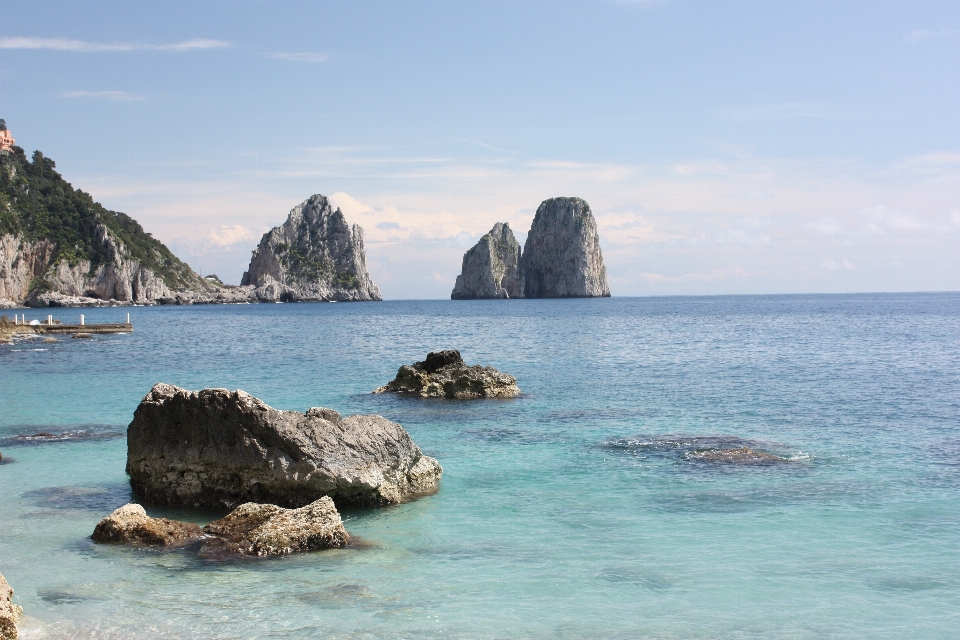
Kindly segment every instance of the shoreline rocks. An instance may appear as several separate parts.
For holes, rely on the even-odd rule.
[[[203,536],[204,532],[198,525],[162,518],[150,518],[140,504],[126,504],[113,512],[98,523],[91,537],[97,543],[132,544],[154,546],[168,546],[182,544]]]
[[[686,457],[692,460],[706,462],[730,464],[768,464],[788,461],[787,459],[776,455],[756,450],[746,446],[738,447],[740,448],[695,450],[688,453]]]
[[[332,499],[326,496],[303,507],[296,509],[286,509],[270,504],[245,503],[223,518],[207,525],[203,531],[217,538],[213,541],[206,543],[200,553],[206,555],[233,555],[262,556],[283,555],[326,548],[338,548],[346,546],[350,539]]]
[[[507,223],[497,223],[475,246],[466,252],[463,258],[461,275],[457,277],[454,289],[451,294],[451,299],[490,299],[523,297],[523,282],[520,268],[521,248]]]
[[[446,350],[438,352],[430,352],[424,361],[401,366],[395,379],[387,384],[376,389],[373,393],[377,394],[390,392],[426,398],[469,399],[490,398],[512,398],[521,394],[514,377],[500,372],[491,367],[484,367],[479,365],[467,366],[463,360],[458,350]]]
[[[252,286],[258,301],[378,301],[382,299],[379,289],[371,280],[366,268],[362,228],[358,225],[348,226],[341,209],[333,210],[326,197],[316,194],[292,209],[285,223],[264,234],[241,281],[241,287]]]
[[[342,504],[375,505],[398,503],[437,491],[442,469],[436,460],[423,454],[403,427],[378,415],[356,415],[344,417],[332,409],[312,408],[305,413],[277,410],[241,390],[211,389],[192,391],[161,383],[154,386],[141,402],[127,431],[128,450],[127,467],[132,489],[150,503],[183,506],[234,507],[247,501],[299,508],[327,495]]]
[[[12,597],[14,593],[13,589],[7,582],[1,573],[0,576],[0,640],[17,640],[18,636],[17,624],[22,616],[22,608],[12,602]]]

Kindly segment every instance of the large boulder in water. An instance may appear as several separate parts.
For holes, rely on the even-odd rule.
[[[0,640],[16,640],[18,636],[17,624],[22,616],[22,608],[12,602],[12,598],[14,591],[6,581],[2,574],[0,574]]]
[[[177,521],[164,518],[153,518],[148,516],[140,504],[126,504],[113,512],[98,523],[91,537],[95,542],[157,546],[167,546],[179,544],[203,536],[203,531],[197,524]]]
[[[514,377],[500,372],[493,368],[476,365],[467,367],[458,350],[445,350],[438,352],[430,352],[425,360],[414,364],[401,366],[395,379],[389,383],[375,390],[374,393],[394,392],[403,395],[419,396],[426,398],[469,399],[488,398],[508,398],[518,396],[521,392]]]
[[[333,210],[327,198],[317,193],[291,210],[285,223],[264,234],[258,247],[254,250],[248,270],[242,277],[241,286],[253,286],[256,298],[262,301],[358,301],[381,300],[380,291],[370,278],[366,268],[362,228],[355,224],[349,227],[340,209]]]
[[[610,293],[605,267],[603,263],[596,222],[588,204],[580,198],[562,197],[543,201],[537,211],[523,250],[521,265],[523,276],[525,298],[587,297],[609,297]]]
[[[520,269],[521,248],[507,223],[497,223],[476,245],[465,253],[462,264],[462,273],[458,276],[451,295],[451,299],[487,299],[523,297],[523,285]]]
[[[225,517],[204,527],[205,532],[217,538],[207,543],[201,554],[228,554],[262,556],[281,555],[326,548],[344,547],[350,539],[333,501],[328,497],[324,497],[299,509],[286,509],[270,504],[248,503],[241,505]]]
[[[232,507],[245,502],[259,502],[291,507],[304,506],[326,495],[341,503],[375,505],[401,502],[436,490],[443,470],[434,458],[423,455],[406,430],[398,424],[376,415],[356,415],[344,417],[332,409],[312,408],[305,413],[277,410],[241,390],[211,389],[192,391],[158,383],[141,402],[128,429],[127,470],[133,490],[147,501],[166,505]]]

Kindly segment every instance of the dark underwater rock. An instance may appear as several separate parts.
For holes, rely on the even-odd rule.
[[[706,462],[733,464],[766,464],[786,461],[788,459],[744,446],[739,448],[727,449],[711,449],[690,451],[685,455],[688,459]]]
[[[390,392],[427,398],[469,399],[488,398],[510,398],[521,394],[514,377],[500,372],[491,367],[484,367],[479,365],[467,366],[456,349],[429,353],[424,361],[401,366],[395,379],[389,383],[375,390],[374,393]]]
[[[192,391],[158,383],[140,403],[128,430],[128,472],[133,490],[149,502],[182,506],[234,507],[249,501],[291,507],[307,505],[326,495],[341,503],[377,505],[401,502],[436,491],[442,472],[438,462],[422,453],[403,426],[376,415],[343,416],[331,409],[313,408],[304,413],[277,410],[241,390],[211,389]]]

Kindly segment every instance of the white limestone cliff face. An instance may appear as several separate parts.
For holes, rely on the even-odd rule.
[[[333,210],[326,197],[317,194],[292,209],[285,223],[266,233],[253,253],[250,265],[241,282],[241,287],[254,286],[256,298],[261,301],[356,301],[382,300],[380,291],[370,278],[366,268],[362,228],[358,225],[348,225],[340,209]]]
[[[451,295],[451,299],[469,299],[514,298],[523,297],[523,283],[520,268],[521,248],[507,223],[497,223],[476,245],[465,253],[462,265],[462,273],[458,276]]]
[[[48,240],[31,243],[11,234],[0,237],[0,298],[31,306],[47,306],[61,297],[150,304],[161,298],[169,298],[173,295],[166,283],[151,270],[142,266],[139,261],[131,258],[121,242],[117,241],[103,224],[96,227],[95,238],[105,249],[107,261],[92,270],[90,260],[82,260],[72,265],[64,260],[56,261],[57,246]],[[42,290],[31,291],[31,283],[38,278],[46,282]]]
[[[611,295],[603,262],[596,222],[588,204],[580,198],[562,197],[543,201],[537,211],[523,250],[521,262],[524,284],[524,293],[527,298],[587,297],[607,297]]]

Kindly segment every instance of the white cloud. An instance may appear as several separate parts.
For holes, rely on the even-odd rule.
[[[845,259],[839,262],[827,259],[820,263],[821,267],[828,270],[833,271],[843,268],[848,270],[852,270],[856,268],[849,260]]]
[[[222,248],[226,248],[245,241],[256,239],[256,235],[250,230],[240,225],[222,225],[209,231],[206,240],[213,247]]]
[[[157,45],[137,43],[105,43],[93,42],[71,39],[27,37],[1,37],[0,42],[0,49],[41,50],[49,50],[86,53],[95,52],[120,52],[142,50],[182,52],[191,50],[224,48],[232,45],[228,42],[211,39],[193,39],[175,43]]]
[[[114,102],[141,102],[146,101],[145,97],[127,92],[114,90],[106,91],[74,91],[64,92],[58,95],[59,98],[89,98],[102,99]]]
[[[952,223],[960,228],[960,209],[954,209],[950,215]]]
[[[938,29],[915,29],[904,36],[904,40],[911,42],[916,42],[954,35],[960,32],[958,29],[946,28],[942,28]]]
[[[297,62],[318,63],[325,62],[329,57],[327,53],[313,52],[277,52],[268,54],[268,58],[272,59],[293,61]]]

